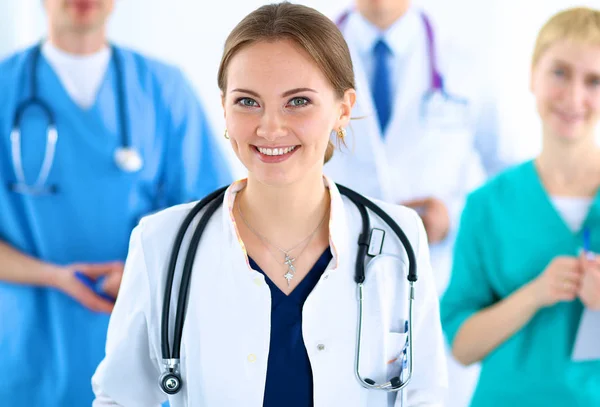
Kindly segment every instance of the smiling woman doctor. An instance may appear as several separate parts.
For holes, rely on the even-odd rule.
[[[343,139],[355,97],[352,66],[347,46],[337,27],[325,16],[306,6],[284,3],[260,7],[240,22],[227,39],[218,77],[229,139],[235,153],[248,170],[248,178],[229,186],[222,202],[216,198],[203,213],[215,211],[209,222],[193,220],[178,256],[166,320],[162,318],[167,274],[176,235],[195,204],[177,206],[144,219],[134,231],[121,290],[110,323],[105,357],[92,380],[97,398],[93,406],[157,406],[168,397],[172,406],[441,406],[447,378],[438,307],[424,228],[417,214],[409,209],[379,202],[380,207],[400,226],[408,238],[404,245],[378,216],[369,216],[372,227],[385,231],[382,247],[373,243],[368,252],[383,253],[367,263],[362,316],[357,305],[356,260],[367,247],[356,247],[363,222],[357,206],[323,174],[323,163],[333,155],[332,133]],[[406,382],[406,342],[412,342],[412,377],[401,397],[384,389],[365,388],[400,376],[400,382]],[[174,327],[178,297],[182,298],[179,281],[191,265],[185,259],[194,259],[184,327]],[[414,248],[413,265],[418,271],[411,335],[406,334],[409,323],[407,276],[410,247]],[[206,227],[196,252],[186,253],[197,232]],[[158,381],[164,372],[180,376],[180,381]],[[356,335],[359,318],[363,321],[362,335]],[[356,357],[357,340],[361,340],[361,354]],[[160,329],[166,321],[169,330]]]

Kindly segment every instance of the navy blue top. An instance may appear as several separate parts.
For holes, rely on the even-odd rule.
[[[331,250],[327,248],[306,276],[289,295],[284,294],[265,274],[266,281],[270,288],[272,298],[270,348],[268,362],[263,407],[313,407],[313,382],[312,371],[302,335],[302,309],[305,301],[327,267],[332,257]],[[253,259],[249,258],[249,262],[252,268],[264,274],[260,268]]]

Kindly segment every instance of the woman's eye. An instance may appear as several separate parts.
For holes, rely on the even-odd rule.
[[[565,76],[565,72],[564,69],[562,69],[558,68],[560,69],[555,69],[553,72],[554,75],[558,77],[563,77]]]
[[[254,100],[250,98],[241,98],[236,101],[236,104],[240,105],[244,107],[257,107],[258,105],[258,103]]]
[[[296,97],[292,99],[291,99],[288,104],[293,107],[300,107],[309,104],[310,101],[307,98],[303,97]]]

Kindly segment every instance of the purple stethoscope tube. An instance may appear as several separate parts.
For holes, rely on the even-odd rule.
[[[432,94],[436,92],[440,92],[445,95],[444,83],[443,78],[438,68],[436,51],[435,40],[435,35],[430,21],[427,15],[423,11],[420,14],[426,33],[427,44],[429,60],[430,82],[430,89],[428,93]],[[337,18],[336,24],[340,30],[342,30],[352,10],[347,10]]]

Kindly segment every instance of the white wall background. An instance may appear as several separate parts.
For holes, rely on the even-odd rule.
[[[442,35],[450,35],[484,60],[496,79],[492,85],[498,92],[502,117],[502,136],[513,146],[512,150],[523,159],[536,153],[540,145],[540,128],[528,88],[529,74],[529,60],[537,32],[546,19],[558,10],[579,5],[600,7],[600,0],[414,0],[429,11],[442,27]],[[145,53],[179,65],[188,76],[201,98],[217,133],[223,129],[223,123],[216,74],[225,38],[229,32],[242,17],[252,10],[271,1],[248,0],[225,0],[208,2],[201,0],[116,0],[116,10],[110,21],[109,32],[111,39],[120,44],[133,47]],[[41,0],[0,0],[0,57],[32,43],[44,35],[46,24]],[[306,0],[297,2],[317,8],[325,14],[334,17],[348,6],[351,0]]]

